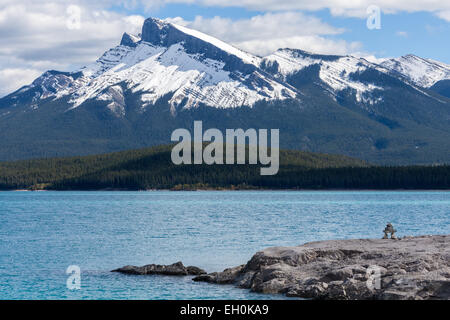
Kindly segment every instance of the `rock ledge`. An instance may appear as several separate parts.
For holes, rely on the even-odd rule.
[[[313,242],[294,247],[280,247],[268,248],[255,254],[247,264],[217,272],[197,276],[192,280],[221,284],[231,284],[257,292],[266,293],[282,293],[288,296],[315,299],[392,299],[396,300],[415,299],[450,299],[450,235],[408,237],[401,240],[364,239],[352,240],[340,240]]]

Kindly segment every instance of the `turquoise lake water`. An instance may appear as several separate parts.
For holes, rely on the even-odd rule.
[[[152,192],[0,192],[0,299],[279,299],[283,296],[261,295],[237,288],[193,282],[189,277],[143,276],[122,275],[108,271],[125,265],[168,264],[181,260],[186,265],[194,265],[211,272],[246,263],[255,252],[269,246],[290,246],[318,240],[356,238],[380,238],[386,222],[392,222],[398,230],[398,235],[450,234],[450,192],[349,192],[217,191],[183,192],[156,191]],[[68,265],[78,265],[81,270],[81,290],[69,290],[66,285]]]

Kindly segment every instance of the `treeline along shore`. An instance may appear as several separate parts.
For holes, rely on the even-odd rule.
[[[20,189],[33,190],[140,190],[161,189],[184,190],[217,189],[309,189],[317,190],[326,189],[372,189],[379,190],[402,189],[410,190],[427,189],[450,189],[450,165],[428,166],[375,166],[362,161],[344,156],[285,150],[280,150],[280,168],[278,174],[271,176],[260,176],[261,165],[174,165],[171,160],[172,144],[143,149],[80,157],[27,160],[11,162],[0,162],[0,190],[16,190]]]

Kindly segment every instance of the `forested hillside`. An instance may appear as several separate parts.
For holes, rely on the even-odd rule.
[[[0,190],[28,189],[69,190],[89,190],[112,189],[135,190],[162,189],[187,190],[198,189],[244,189],[248,188],[293,189],[450,189],[450,166],[418,166],[388,167],[372,166],[362,161],[343,156],[285,150],[280,151],[280,170],[276,176],[260,176],[260,165],[174,165],[171,161],[171,146],[159,146],[150,148],[92,156],[19,161],[15,162],[0,162]]]

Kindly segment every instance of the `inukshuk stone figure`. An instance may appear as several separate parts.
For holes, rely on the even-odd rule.
[[[388,223],[386,226],[385,230],[384,228],[384,235],[383,239],[387,239],[389,238],[388,236],[389,232],[391,235],[391,239],[397,239],[396,235],[395,234],[396,230],[391,223]]]

